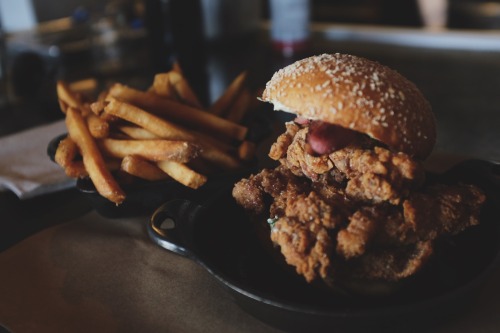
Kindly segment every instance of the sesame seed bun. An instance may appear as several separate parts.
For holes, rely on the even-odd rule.
[[[383,143],[395,151],[400,151],[421,159],[426,158],[432,150],[436,139],[436,128],[435,119],[429,103],[414,84],[395,71],[376,62],[347,54],[323,54],[298,61],[278,71],[267,84],[261,100],[273,103],[274,109],[296,114],[307,118],[337,125],[363,133]]]

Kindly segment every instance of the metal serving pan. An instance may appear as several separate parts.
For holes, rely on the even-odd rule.
[[[476,160],[471,160],[460,164],[444,174],[428,176],[444,182],[462,181],[476,184],[486,191],[488,200],[481,214],[481,224],[456,237],[440,244],[433,261],[419,276],[409,282],[397,292],[389,296],[377,297],[344,296],[331,293],[307,284],[299,277],[290,273],[274,261],[259,241],[245,212],[239,208],[231,196],[232,181],[210,193],[203,203],[181,200],[169,201],[157,209],[148,225],[148,235],[159,246],[197,262],[226,287],[239,306],[254,316],[271,325],[290,332],[301,331],[318,332],[332,330],[337,332],[384,331],[435,325],[437,321],[466,308],[467,304],[476,294],[484,279],[500,262],[500,165]]]

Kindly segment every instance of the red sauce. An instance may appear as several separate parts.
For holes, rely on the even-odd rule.
[[[345,147],[358,139],[359,135],[357,132],[338,126],[318,121],[312,121],[309,126],[310,127],[307,142],[311,150],[315,153],[320,155],[327,154]]]
[[[310,121],[310,120],[306,118],[301,116],[297,116],[294,120],[295,123],[302,125],[308,125]]]

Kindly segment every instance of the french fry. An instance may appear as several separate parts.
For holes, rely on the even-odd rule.
[[[142,140],[155,139],[159,139],[160,137],[143,128],[135,126],[123,125],[119,125],[121,126],[117,126],[118,129],[129,137],[133,139]]]
[[[59,142],[54,158],[55,162],[63,168],[67,176],[73,178],[80,178],[88,176],[82,161],[77,161],[75,160],[78,153],[78,148],[74,141],[70,138],[66,137]]]
[[[84,178],[89,176],[87,171],[82,161],[73,161],[73,162],[66,166],[64,169],[67,176],[73,178]]]
[[[66,137],[59,142],[54,158],[55,162],[64,168],[72,162],[73,162],[75,158],[78,153],[78,148],[74,141],[70,137]]]
[[[60,109],[63,113],[66,113],[66,111],[68,107],[68,106],[62,99],[58,98],[58,102]]]
[[[112,98],[109,103],[105,108],[106,113],[128,121],[143,128],[156,135],[162,138],[172,140],[176,140],[195,141],[195,137],[178,126],[159,117],[145,111],[140,108],[130,104],[122,102]]]
[[[75,92],[70,89],[68,84],[65,81],[59,80],[56,86],[58,99],[60,108],[63,113],[65,113],[69,107],[74,108],[80,111],[83,116],[87,116],[91,112],[90,107],[87,103],[83,103],[82,96],[80,93]]]
[[[104,110],[104,108],[107,104],[108,103],[104,100],[99,100],[90,104],[90,108],[92,112],[93,113],[98,116],[101,115]]]
[[[74,92],[77,93],[91,93],[95,91],[97,87],[97,80],[93,78],[87,78],[89,79],[85,79],[69,83],[68,86],[69,90]]]
[[[212,114],[190,106],[156,96],[156,95],[136,90],[120,84],[115,84],[110,90],[111,96],[141,108],[172,119],[186,125],[203,132],[207,132],[225,137],[231,139],[244,140],[248,130],[246,127],[216,116]]]
[[[82,104],[81,100],[79,100],[77,95],[71,91],[67,83],[63,81],[59,80],[56,85],[58,99],[60,100],[61,112],[66,113],[68,107],[76,108],[80,108]]]
[[[163,97],[172,99],[176,100],[177,98],[175,91],[173,89],[171,82],[169,78],[169,73],[160,73],[155,75],[152,88],[153,88],[152,91],[156,94]]]
[[[87,117],[86,116],[87,125],[92,136],[95,138],[99,139],[107,137],[109,134],[109,123],[103,119],[93,113],[89,113]]]
[[[196,135],[182,128],[130,104],[121,102],[113,98],[106,107],[105,112],[126,120],[139,126],[164,139],[173,140],[182,140],[192,142],[199,142],[202,148],[200,155],[205,159],[225,169],[235,169],[241,166],[238,160],[214,145],[207,141],[199,140]]]
[[[84,165],[82,160],[78,160],[79,154],[78,146],[76,144],[69,136],[61,140],[56,150],[55,156],[54,158],[56,163],[62,167],[67,175],[72,178],[79,178],[88,177],[88,173]],[[117,170],[119,167],[119,163],[117,164],[116,160],[105,160],[106,166],[109,170]]]
[[[232,82],[225,91],[212,105],[209,110],[212,114],[220,116],[229,110],[230,105],[233,103],[239,93],[242,89],[245,83],[247,77],[247,73],[248,72],[244,71],[238,75]]]
[[[66,110],[66,125],[70,137],[75,142],[79,149],[83,159],[83,163],[94,185],[99,193],[104,197],[117,204],[117,205],[123,202],[125,198],[125,194],[111,174],[107,167],[94,139],[91,135],[81,114],[75,109],[71,107]]]
[[[106,101],[109,93],[109,90],[107,89],[99,93],[97,98],[97,102],[102,102]]]
[[[181,100],[187,104],[195,107],[201,109],[203,108],[198,98],[193,91],[186,79],[182,75],[182,74],[176,71],[172,71],[168,73],[168,78],[171,85],[174,89],[177,95]]]
[[[244,141],[249,129],[241,123],[252,102],[251,94],[245,86],[247,72],[239,74],[208,112],[202,108],[200,101],[191,88],[179,65],[176,61],[169,72],[155,75],[152,86],[144,92],[118,83],[99,94],[93,102],[80,93],[94,91],[98,81],[90,80],[69,84],[63,81],[57,83],[58,100],[62,111],[66,114],[67,140],[63,140],[57,149],[55,159],[70,177],[90,177],[100,195],[117,204],[123,203],[126,195],[119,184],[127,184],[141,179],[155,181],[171,178],[195,190],[206,183],[208,174],[240,169],[245,161],[251,161],[255,155],[255,143]]]
[[[103,152],[110,156],[117,158],[123,158],[129,155],[136,155],[152,161],[171,160],[183,163],[187,162],[198,156],[200,150],[198,146],[192,143],[184,141],[158,140],[127,140],[103,139],[98,142],[99,146]]]
[[[247,89],[243,89],[239,94],[230,108],[225,118],[236,123],[240,123],[244,117],[248,110],[251,102],[251,97],[250,93]]]
[[[222,141],[199,132],[189,132],[181,127],[160,118],[130,104],[118,101],[112,97],[106,113],[120,118],[126,120],[139,126],[140,127],[128,126],[124,125],[118,126],[118,129],[130,136],[131,138],[140,140],[164,138],[164,139],[194,141],[198,139],[202,142],[205,142],[225,152],[232,152],[236,149],[230,145]]]
[[[183,73],[182,68],[181,68],[179,63],[177,62],[179,61],[175,61],[172,66],[172,71],[174,71],[181,74],[182,75]]]
[[[238,155],[241,160],[248,161],[254,159],[256,151],[256,144],[250,141],[243,141],[238,148]]]
[[[158,166],[147,161],[137,156],[133,155],[129,155],[124,157],[121,164],[121,170],[139,178],[151,181],[155,181],[162,180],[170,178],[166,173],[161,170]]]
[[[206,183],[207,177],[203,175],[196,172],[185,165],[177,162],[171,161],[161,161],[157,162],[157,166],[167,174],[174,179],[184,185],[191,188],[196,189]]]

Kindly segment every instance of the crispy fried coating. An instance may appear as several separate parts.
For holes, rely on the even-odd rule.
[[[331,275],[332,266],[329,254],[333,252],[333,243],[325,227],[316,223],[311,223],[305,224],[295,219],[287,217],[283,217],[276,221],[271,232],[271,239],[275,244],[279,245],[287,263],[295,267],[297,273],[303,275],[308,282],[310,282],[319,278],[326,279]]]
[[[395,281],[411,276],[420,270],[433,253],[435,240],[444,235],[453,235],[479,223],[479,215],[486,196],[474,185],[426,185],[424,169],[420,162],[403,153],[392,152],[370,140],[359,141],[331,153],[317,156],[309,152],[307,145],[308,128],[294,123],[287,123],[287,132],[281,135],[271,149],[270,156],[281,164],[274,169],[266,169],[239,182],[233,187],[233,195],[238,204],[255,214],[266,214],[276,220],[272,227],[271,239],[280,249],[287,263],[293,266],[309,282],[322,278],[328,284],[339,276],[342,280],[351,277],[365,279]]]

